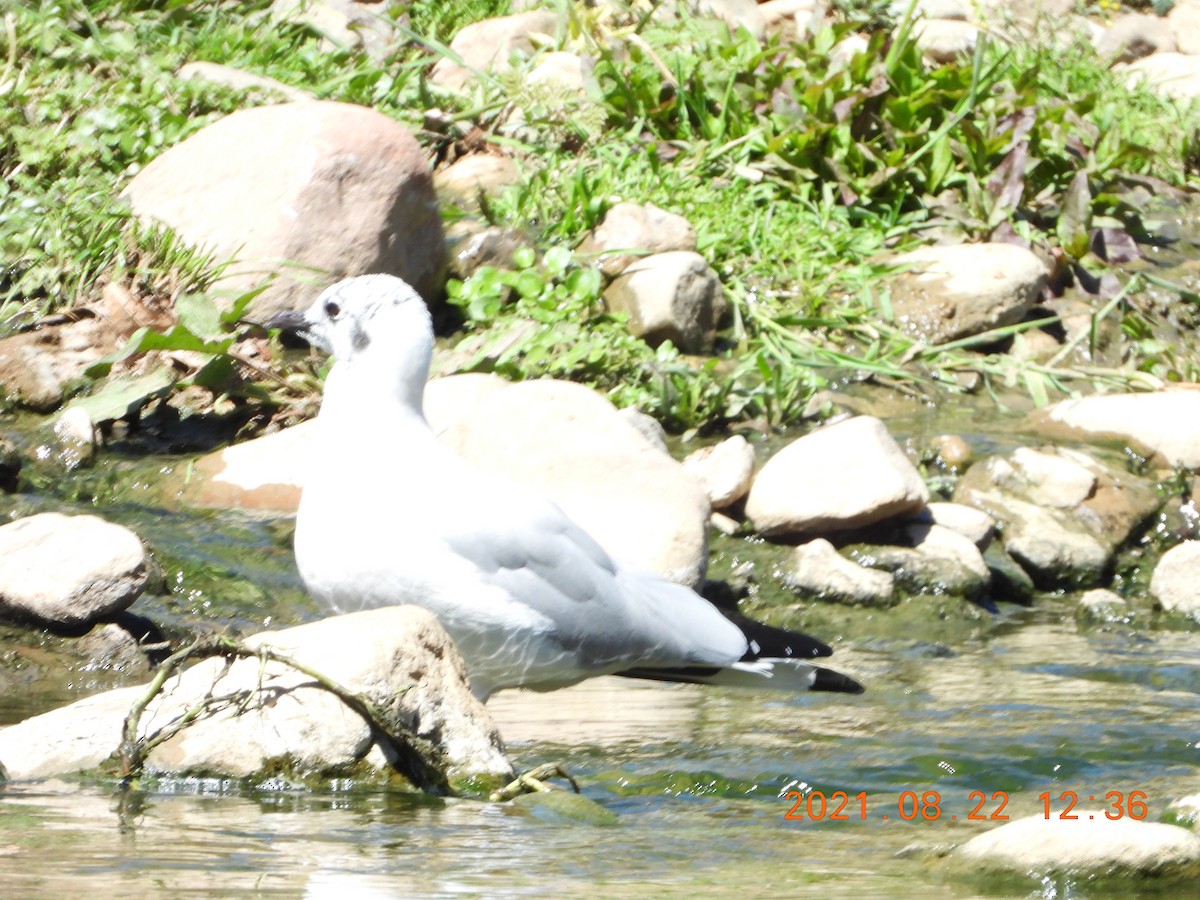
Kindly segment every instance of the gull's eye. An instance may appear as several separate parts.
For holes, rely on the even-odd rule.
[[[341,311],[340,307],[336,302],[330,301],[324,305],[324,310],[330,319],[336,319],[339,315]]]

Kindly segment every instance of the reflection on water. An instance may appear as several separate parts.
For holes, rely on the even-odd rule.
[[[199,789],[197,785],[121,797],[107,786],[51,782],[0,787],[0,882],[5,896],[55,896],[100,891],[106,896],[274,894],[317,897],[526,895],[602,889],[604,896],[686,895],[971,896],[972,889],[933,875],[919,859],[895,855],[911,843],[951,844],[988,825],[966,820],[973,792],[1007,792],[1012,817],[1040,812],[1039,792],[1072,790],[1083,796],[1142,790],[1155,819],[1171,799],[1196,791],[1200,764],[1195,712],[1200,692],[1200,642],[1193,633],[1080,632],[1071,619],[1043,609],[1036,620],[996,628],[991,637],[944,653],[886,640],[838,649],[839,667],[860,677],[871,689],[861,697],[792,698],[780,695],[602,679],[554,694],[500,694],[490,705],[521,768],[561,758],[580,779],[588,796],[619,814],[619,825],[605,828],[539,819],[507,806],[457,800],[434,800],[361,787],[323,793]],[[866,821],[855,800],[849,821],[785,821],[785,792],[810,787],[823,792],[865,793]],[[934,822],[905,822],[900,816],[904,791],[939,792],[941,816]]]

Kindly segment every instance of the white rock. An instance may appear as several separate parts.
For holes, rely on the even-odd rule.
[[[1196,793],[1179,799],[1172,802],[1169,808],[1184,818],[1194,823],[1200,821],[1200,793]]]
[[[688,4],[700,15],[723,19],[730,29],[746,28],[754,37],[761,39],[765,33],[765,20],[755,0],[688,0]]]
[[[1078,599],[1078,605],[1079,611],[1093,618],[1108,621],[1130,621],[1130,611],[1128,602],[1110,590],[1098,588],[1084,592]]]
[[[152,772],[243,777],[258,774],[285,759],[300,773],[334,774],[368,759],[382,769],[387,752],[378,747],[366,722],[329,691],[314,686],[311,677],[282,664],[247,657],[227,666],[222,658],[203,661],[166,682],[164,694],[150,703],[142,719],[142,734],[164,727],[206,697],[233,697],[151,752],[146,767]],[[507,774],[511,768],[501,749],[499,736],[484,707],[470,694],[461,657],[431,613],[414,607],[389,607],[332,618],[247,639],[250,646],[268,646],[316,670],[373,703],[393,725],[401,721],[440,748],[451,766],[464,774]],[[14,779],[36,778],[94,768],[118,748],[123,720],[134,701],[146,695],[146,685],[98,694],[0,731],[0,762]]]
[[[1124,73],[1127,82],[1131,87],[1142,83],[1152,91],[1168,98],[1187,101],[1200,97],[1200,56],[1181,53],[1163,52],[1144,57],[1126,65],[1115,66],[1114,71]]]
[[[1095,395],[1080,399],[1062,401],[1045,408],[1031,417],[1031,426],[1065,436],[1125,440],[1156,455],[1158,462],[1200,470],[1200,389],[1180,388],[1155,392],[1106,395]]]
[[[971,539],[947,527],[936,524],[926,524],[915,522],[904,526],[903,533],[907,544],[927,557],[949,561],[961,567],[974,575],[986,584],[990,579],[990,572],[979,549]]]
[[[273,0],[272,15],[276,20],[302,23],[323,37],[322,49],[328,52],[339,49],[361,50],[378,63],[383,63],[394,48],[408,38],[395,25],[395,20],[408,8],[407,0],[294,0]]]
[[[996,524],[994,519],[986,513],[973,507],[958,503],[936,501],[929,503],[926,509],[928,521],[956,532],[972,541],[981,550],[986,548],[994,536]],[[917,521],[922,521],[926,516],[920,515]]]
[[[752,483],[745,512],[762,535],[809,534],[868,525],[922,509],[930,495],[920,475],[879,419],[863,415],[823,427],[797,439],[769,459]]]
[[[461,28],[450,43],[450,47],[461,60],[462,64],[444,56],[435,64],[429,76],[432,83],[450,88],[463,89],[481,72],[502,72],[511,68],[511,59],[514,54],[531,56],[537,47],[539,36],[553,37],[559,26],[559,16],[550,10],[539,9],[512,15],[482,20]]]
[[[824,539],[818,538],[795,548],[792,558],[792,569],[784,577],[789,585],[819,598],[854,605],[890,605],[894,598],[895,580],[891,573],[864,567],[842,556],[831,543]]]
[[[1181,54],[1194,55],[1200,54],[1200,3],[1195,0],[1183,0],[1174,4],[1167,16],[1167,22],[1172,31],[1178,50]]]
[[[666,432],[661,423],[656,419],[631,406],[619,410],[620,415],[633,425],[652,446],[664,453],[669,455]]]
[[[1137,13],[1128,13],[1119,17],[1108,27],[1102,30],[1093,43],[1097,54],[1104,59],[1128,62],[1157,53],[1174,53],[1177,49],[1173,32],[1167,21],[1159,16]]]
[[[1016,820],[971,839],[953,852],[954,858],[962,862],[1024,873],[1031,871],[1064,871],[1083,872],[1091,870],[1155,873],[1165,868],[1200,863],[1200,838],[1181,827],[1126,818],[1111,820],[1106,818],[1102,808],[1086,809],[1075,808],[1078,820],[1064,820],[1055,816],[1049,819],[1040,814]]]
[[[928,19],[918,23],[914,28],[916,44],[930,61],[942,64],[948,64],[974,52],[980,30],[976,26],[968,22],[949,19]]]
[[[480,468],[523,482],[551,497],[612,555],[631,565],[651,570],[680,583],[695,584],[702,580],[707,562],[707,526],[710,508],[704,493],[683,467],[649,442],[608,400],[586,387],[553,379],[516,383],[492,395],[487,404],[443,431],[441,438]]]
[[[753,446],[740,435],[735,435],[717,444],[702,448],[688,455],[682,462],[684,469],[697,479],[715,509],[725,509],[744,497],[749,490],[754,466],[755,454]]]
[[[58,444],[58,462],[69,471],[81,466],[89,464],[95,456],[96,448],[95,426],[86,410],[78,406],[69,406],[54,422],[53,431]]]
[[[288,101],[299,102],[315,99],[314,95],[306,91],[292,87],[267,76],[259,75],[221,64],[204,61],[192,61],[181,66],[177,74],[183,80],[196,80],[259,94],[273,94]]]
[[[897,276],[893,285],[893,308],[897,324],[923,343],[938,344],[1018,322],[1038,299],[1049,275],[1046,265],[1031,251],[1007,243],[987,243],[927,247],[896,256],[894,264],[912,268]]]
[[[0,610],[12,617],[31,618],[68,627],[87,625],[127,608],[143,590],[148,580],[149,566],[144,546],[134,532],[91,515],[68,516],[57,513],[40,513],[0,527]]]
[[[257,287],[271,272],[279,275],[252,305],[257,316],[304,306],[324,287],[346,276],[379,271],[404,278],[424,297],[434,297],[440,288],[446,257],[441,221],[424,151],[408,131],[392,118],[368,108],[324,100],[249,108],[228,115],[166,151],[140,172],[122,192],[139,219],[169,225],[188,243],[215,254],[218,259],[237,259],[217,283],[218,287],[238,291]],[[295,269],[285,263],[304,264],[304,279],[294,277]],[[314,284],[313,269],[323,273]]]
[[[449,167],[438,170],[434,175],[434,185],[440,198],[454,203],[462,209],[477,210],[479,206],[479,195],[494,199],[507,188],[518,183],[522,176],[516,163],[511,157],[486,154],[472,154],[458,160]]]
[[[1165,553],[1154,570],[1150,585],[1151,592],[1165,609],[1192,615],[1200,613],[1200,541],[1192,540],[1183,542]]]
[[[1021,447],[1014,451],[1008,459],[1028,483],[1028,492],[1036,497],[1041,505],[1059,508],[1071,508],[1081,503],[1094,493],[1098,481],[1096,473],[1087,467],[1062,456]]]
[[[606,275],[614,277],[644,255],[674,251],[695,251],[697,242],[696,232],[686,218],[653,205],[621,202],[610,208],[601,221],[587,236],[577,249],[578,254],[591,257]]]
[[[526,78],[526,85],[548,85],[556,89],[577,92],[583,95],[598,87],[594,77],[595,61],[588,57],[583,57],[571,52],[558,51],[543,54]]]
[[[669,340],[684,352],[703,352],[711,347],[715,331],[727,308],[723,288],[718,277],[701,255],[688,251],[673,251],[645,257],[629,264],[604,292],[604,300],[611,311],[628,314],[628,327],[631,333],[654,345]]]

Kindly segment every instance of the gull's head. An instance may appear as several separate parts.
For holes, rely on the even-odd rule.
[[[379,387],[399,388],[403,397],[419,404],[432,353],[433,337],[431,321],[425,303],[412,287],[400,278],[384,274],[371,274],[346,279],[328,287],[306,311],[279,313],[266,324],[298,335],[315,347],[334,356],[335,366],[326,385],[326,398],[335,381],[342,382],[355,373],[356,390]]]

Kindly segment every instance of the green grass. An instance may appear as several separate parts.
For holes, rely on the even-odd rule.
[[[525,260],[515,273],[482,272],[448,290],[464,312],[464,329],[484,342],[466,365],[518,378],[552,375],[591,382],[622,404],[638,404],[677,430],[757,417],[777,426],[795,420],[818,386],[866,378],[936,395],[957,371],[978,372],[989,390],[1024,389],[1041,402],[1088,384],[1138,385],[1197,377],[1196,351],[1164,340],[1155,312],[1134,293],[1094,305],[1096,320],[1118,321],[1130,349],[1120,367],[1091,367],[1074,362],[1021,363],[978,340],[933,349],[917,346],[891,326],[881,253],[923,243],[933,228],[978,240],[1005,229],[1061,256],[1080,273],[1112,270],[1087,251],[1093,227],[1146,236],[1147,206],[1130,187],[1129,175],[1183,183],[1196,157],[1197,115],[1144,92],[1128,90],[1083,47],[1005,46],[987,41],[962,65],[928,68],[901,28],[872,29],[869,48],[840,66],[830,64],[832,47],[855,23],[842,23],[799,49],[725,35],[723,25],[693,18],[677,24],[652,20],[640,1],[627,17],[574,5],[566,45],[597,57],[596,94],[583,99],[525,87],[520,71],[488,77],[460,96],[436,88],[424,76],[462,24],[508,11],[503,1],[411,5],[394,55],[378,63],[348,50],[328,50],[308,28],[271,21],[268,2],[60,2],[15,7],[4,19],[0,58],[0,335],[39,316],[93,299],[103,279],[125,280],[146,293],[204,289],[220,264],[133,227],[115,195],[142,165],[217,117],[257,101],[236,92],[176,77],[180,64],[204,59],[263,74],[325,98],[370,105],[412,127],[436,161],[473,126],[500,146],[534,161],[528,181],[485,211],[494,222],[528,232],[546,261]],[[730,300],[734,318],[712,359],[687,359],[668,346],[652,350],[602,310],[589,261],[568,253],[620,199],[654,203],[688,217]],[[483,345],[533,319],[540,326],[497,359]],[[458,135],[422,132],[423,112],[437,106],[457,122]],[[505,129],[502,114],[514,103],[527,111],[523,129]],[[876,5],[850,15],[879,22]]]

